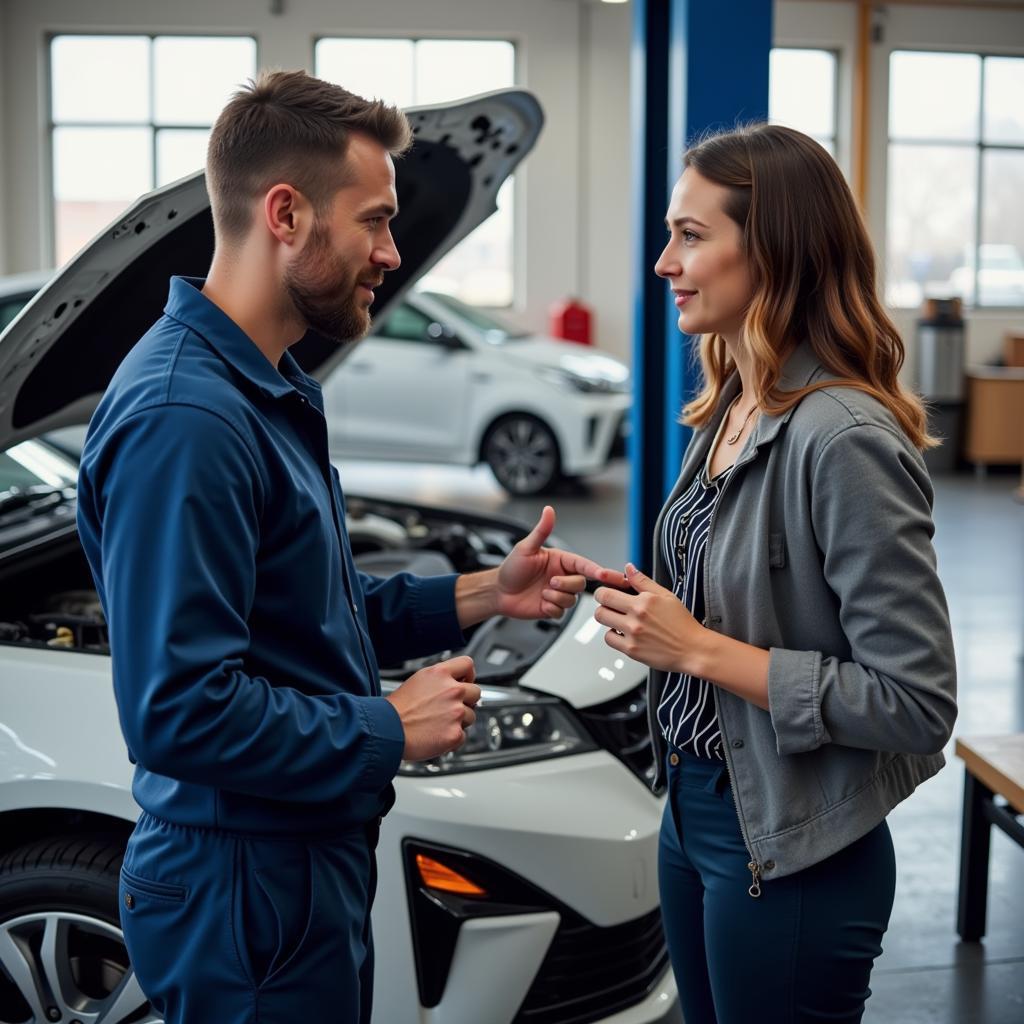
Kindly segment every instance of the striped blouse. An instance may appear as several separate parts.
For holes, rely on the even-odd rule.
[[[699,622],[704,619],[704,558],[711,521],[724,484],[731,472],[731,467],[712,480],[708,480],[706,467],[702,467],[690,485],[669,509],[663,520],[661,535],[662,555],[666,565],[674,568],[673,591]],[[658,710],[658,723],[669,744],[704,758],[725,760],[711,683],[677,671],[668,675]]]

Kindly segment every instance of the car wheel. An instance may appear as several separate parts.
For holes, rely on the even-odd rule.
[[[490,429],[483,444],[483,456],[500,484],[512,494],[517,496],[537,494],[549,489],[560,476],[560,456],[557,441],[552,431],[542,420],[527,414],[513,414],[500,419]]]
[[[105,838],[59,838],[37,842],[6,854],[0,861],[0,1022],[101,1022],[105,1024],[159,1024],[161,1018],[152,1010],[132,971],[118,919],[118,875],[124,851],[123,841]]]

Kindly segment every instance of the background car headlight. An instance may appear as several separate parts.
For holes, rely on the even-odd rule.
[[[485,769],[575,754],[598,749],[597,745],[570,709],[556,698],[538,695],[518,690],[490,688],[484,689],[476,711],[476,721],[466,732],[466,741],[459,749],[437,758],[422,762],[402,761],[399,774],[425,776]]]
[[[541,378],[564,389],[570,389],[585,393],[619,393],[628,391],[630,387],[628,378],[624,381],[614,381],[606,378],[585,376],[566,370],[553,367],[544,367],[536,371]]]

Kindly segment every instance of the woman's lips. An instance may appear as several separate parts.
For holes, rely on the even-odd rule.
[[[675,304],[678,308],[682,308],[697,294],[696,291],[673,290]]]

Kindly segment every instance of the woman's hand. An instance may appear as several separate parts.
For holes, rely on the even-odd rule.
[[[604,641],[611,647],[652,668],[668,672],[683,672],[694,674],[709,632],[696,620],[678,597],[643,574],[630,563],[626,566],[625,583],[638,593],[632,594],[602,586],[593,593],[600,606],[595,613],[595,620],[609,628]]]

